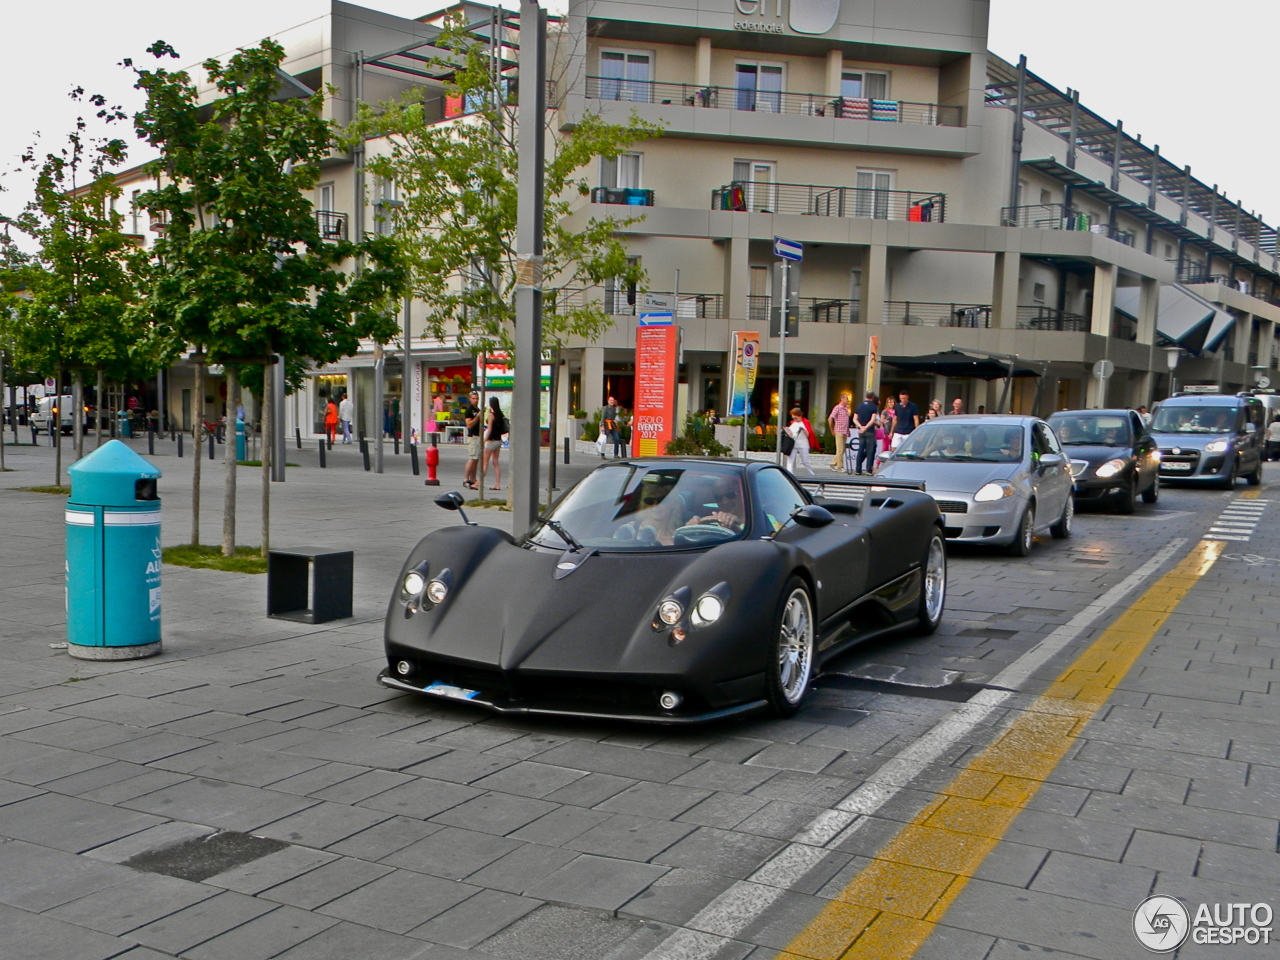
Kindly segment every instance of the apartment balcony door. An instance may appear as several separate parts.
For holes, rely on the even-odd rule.
[[[600,63],[600,99],[641,102],[652,101],[651,71],[652,61],[650,54],[627,51],[602,51]]]
[[[857,170],[856,178],[855,216],[888,219],[890,211],[890,192],[893,188],[893,173],[889,171]]]
[[[743,184],[747,209],[754,212],[775,212],[777,208],[776,163],[771,161],[736,160],[734,164],[734,181]]]
[[[782,64],[747,62],[739,62],[735,68],[736,105],[737,110],[781,113],[784,69]]]

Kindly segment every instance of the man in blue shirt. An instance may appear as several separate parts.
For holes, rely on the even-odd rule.
[[[910,433],[919,425],[920,419],[918,409],[914,403],[910,401],[909,394],[904,390],[899,393],[899,402],[894,408],[895,417],[890,449],[895,451]]]
[[[859,438],[859,444],[855,468],[858,475],[863,474],[863,465],[865,460],[867,473],[875,472],[876,430],[879,423],[879,406],[876,400],[876,394],[872,391],[868,391],[863,402],[859,404],[854,413],[852,428]]]

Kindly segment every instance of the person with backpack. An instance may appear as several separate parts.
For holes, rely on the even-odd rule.
[[[482,472],[487,472],[492,465],[494,484],[488,489],[496,491],[501,489],[500,470],[500,460],[503,436],[509,433],[509,424],[501,409],[497,396],[490,396],[489,401],[489,408],[484,437],[483,463]]]

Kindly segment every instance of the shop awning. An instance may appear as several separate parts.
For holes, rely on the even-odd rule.
[[[1235,316],[1181,285],[1161,285],[1156,327],[1157,333],[1168,341],[1196,354],[1217,348],[1235,323]],[[1136,321],[1139,313],[1140,287],[1121,287],[1116,290],[1115,304],[1118,311]]]
[[[1009,364],[993,359],[975,357],[958,350],[950,350],[934,354],[911,357],[884,357],[883,362],[906,372],[929,374],[951,378],[975,378],[989,381],[1008,377]],[[1014,365],[1014,377],[1033,377],[1041,375],[1039,370]]]

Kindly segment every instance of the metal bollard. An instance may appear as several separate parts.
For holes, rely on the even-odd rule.
[[[428,436],[430,442],[425,454],[425,462],[427,467],[428,475],[423,485],[438,486],[437,469],[439,463],[438,432],[431,432]]]
[[[412,472],[414,476],[419,476],[420,474],[419,464],[417,454],[417,448],[416,444],[410,443],[408,446],[408,452],[410,456]]]
[[[370,457],[367,442],[364,438],[360,438],[360,450],[363,458],[364,470],[368,473],[371,469]]]
[[[148,451],[149,455],[154,455],[155,451],[154,447],[155,433],[154,429],[148,429]]]
[[[570,460],[571,442],[570,438],[565,437],[563,443],[564,447],[563,458],[564,465],[570,465]]]
[[[318,440],[319,460],[319,468],[326,468],[326,449],[325,440],[322,438]]]
[[[295,433],[297,449],[302,450],[302,441],[301,436],[300,429],[295,429]]]
[[[177,446],[177,458],[183,458],[184,454],[184,434],[180,432],[176,434]]]
[[[398,456],[400,451],[400,439],[398,433],[393,433],[393,453]]]
[[[216,439],[214,435],[210,434],[208,438],[208,457],[211,461],[215,459],[215,447]]]

